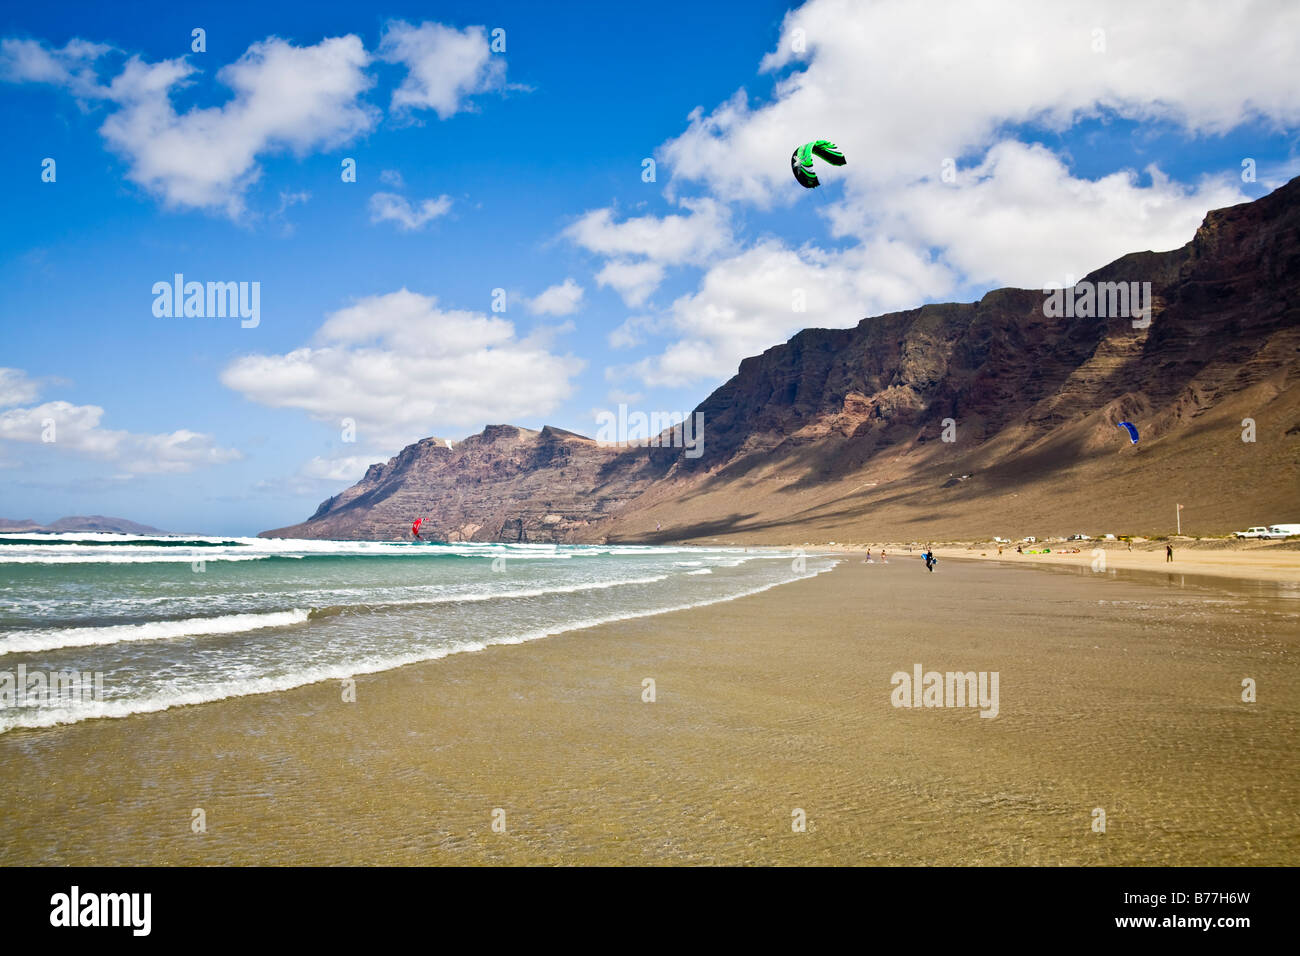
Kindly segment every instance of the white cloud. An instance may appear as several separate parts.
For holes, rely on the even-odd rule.
[[[110,48],[76,40],[56,51],[37,41],[5,39],[0,45],[0,74],[10,81],[52,83],[82,98],[106,101],[112,109],[99,130],[107,145],[128,162],[127,177],[172,207],[223,211],[234,219],[243,214],[245,190],[261,176],[260,158],[285,151],[300,155],[341,145],[374,127],[378,111],[359,100],[373,82],[365,71],[371,59],[357,36],[347,35],[300,47],[274,37],[250,46],[237,61],[220,69],[215,77],[234,92],[223,105],[176,112],[171,96],[192,82],[199,71],[182,57],[151,63],[133,55],[106,85],[95,76],[95,64]]]
[[[687,130],[660,149],[676,180],[701,181],[716,197],[767,204],[803,199],[789,172],[789,150],[813,138],[833,139],[849,160],[833,177],[861,192],[895,187],[937,173],[944,158],[983,153],[1008,126],[1035,122],[1058,130],[1105,110],[1138,121],[1164,120],[1197,134],[1220,134],[1256,116],[1282,128],[1300,121],[1300,87],[1293,82],[1300,7],[1286,0],[1233,4],[1182,4],[1175,18],[1164,5],[1112,0],[1028,4],[1014,0],[974,4],[959,0],[937,0],[922,6],[849,0],[813,0],[786,16],[777,48],[761,60],[764,72],[802,67],[778,79],[771,102],[752,107],[743,90],[710,112],[693,111]],[[802,31],[807,53],[795,52],[796,30]],[[1093,52],[1098,39],[1104,41],[1104,52]]]
[[[405,231],[418,230],[431,221],[446,214],[451,209],[452,199],[445,194],[435,199],[426,199],[415,205],[405,198],[394,193],[378,192],[371,196],[369,204],[371,222],[376,223],[388,220],[397,222],[400,228]]]
[[[632,348],[643,343],[648,335],[659,334],[665,331],[671,331],[671,326],[666,316],[658,315],[640,315],[630,317],[609,333],[607,339],[611,348],[620,349]]]
[[[68,450],[111,461],[136,473],[186,473],[198,466],[226,463],[243,457],[238,451],[217,447],[212,436],[184,429],[162,434],[140,434],[100,428],[104,408],[91,405],[76,405],[63,401],[54,401],[27,408],[13,408],[0,413],[0,440],[36,444],[52,450]]]
[[[771,238],[715,265],[704,276],[698,291],[678,298],[658,323],[641,319],[633,331],[660,326],[679,336],[661,352],[633,364],[608,370],[607,378],[618,380],[630,375],[652,386],[679,386],[703,380],[717,381],[733,375],[743,357],[758,354],[804,327],[849,327],[868,315],[916,306],[935,290],[950,290],[955,279],[949,270],[904,244],[878,240],[841,252],[827,252],[810,247],[794,250]]]
[[[727,247],[731,240],[728,210],[724,205],[710,199],[684,199],[681,204],[690,211],[690,215],[671,214],[663,217],[648,215],[615,222],[613,210],[606,208],[589,211],[564,230],[564,235],[579,246],[602,256],[613,257],[640,256],[663,264],[676,265],[715,253]]]
[[[356,483],[362,477],[367,469],[376,460],[371,456],[362,455],[333,458],[314,457],[300,468],[300,477],[317,481]]]
[[[0,408],[21,404],[35,400],[40,390],[39,384],[27,376],[23,370],[14,368],[0,367]]]
[[[250,355],[232,362],[221,375],[223,383],[262,405],[302,409],[315,419],[337,425],[344,417],[355,420],[358,441],[377,449],[390,449],[438,432],[536,416],[551,411],[572,393],[571,379],[584,364],[573,356],[552,354],[547,348],[554,329],[519,338],[511,322],[479,313],[439,308],[435,298],[404,290],[368,297],[330,315],[319,330],[314,344],[279,355]]]
[[[405,181],[400,171],[388,169],[385,169],[380,172],[379,177],[380,181],[397,189],[401,189],[405,188]]]
[[[376,112],[358,99],[373,83],[364,71],[370,59],[356,35],[327,39],[313,46],[297,47],[275,37],[252,45],[238,61],[221,69],[216,77],[235,92],[222,107],[194,108],[178,115],[171,102],[172,90],[189,79],[195,69],[180,59],[147,64],[134,56],[110,85],[110,98],[121,107],[107,118],[101,130],[109,146],[129,160],[128,178],[163,198],[169,206],[224,210],[233,217],[243,212],[243,193],[260,175],[258,156],[286,150],[301,156],[312,151],[337,147],[372,128]]]
[[[1150,186],[1139,186],[1136,172],[1126,169],[1095,180],[1074,178],[1059,157],[1042,146],[1003,141],[991,149],[978,167],[959,173],[955,184],[934,180],[918,183],[897,195],[885,197],[870,212],[872,222],[862,220],[863,208],[843,204],[830,213],[833,226],[840,234],[865,236],[880,232],[920,248],[941,248],[942,259],[973,285],[1031,288],[1065,284],[1067,277],[1078,278],[1132,251],[1176,249],[1189,241],[1208,210],[1247,201],[1230,173],[1189,187],[1171,181],[1157,166],[1149,166]]]
[[[536,314],[559,316],[570,315],[578,309],[584,296],[584,289],[573,278],[566,278],[563,282],[549,287],[537,296],[526,303],[530,311]]]
[[[667,267],[702,261],[731,247],[733,241],[729,211],[725,205],[707,197],[680,201],[690,214],[646,215],[615,222],[613,209],[603,208],[589,211],[564,230],[563,236],[583,248],[608,260],[595,278],[601,287],[613,287],[630,307],[642,305],[663,280]]]
[[[132,55],[109,82],[99,78],[100,62],[115,48],[78,39],[57,50],[38,40],[0,39],[0,79],[19,83],[45,83],[64,88],[82,100],[104,101],[111,110],[100,130],[106,144],[128,162],[127,177],[174,208],[219,210],[236,219],[243,215],[246,190],[261,177],[261,158],[287,151],[300,156],[342,146],[375,127],[380,111],[360,99],[375,83],[367,70],[373,60],[357,35],[345,35],[302,47],[274,37],[252,44],[239,60],[219,70],[215,78],[234,92],[224,105],[175,112],[172,95],[195,81],[200,70],[184,57],[151,63]],[[416,25],[392,20],[381,37],[378,55],[384,61],[406,65],[407,73],[391,99],[395,112],[432,108],[443,119],[471,107],[469,96],[504,86],[505,59],[490,52],[484,27],[456,29],[429,22]],[[380,179],[400,185],[400,174],[386,170]]]
[[[622,260],[612,260],[607,262],[595,276],[597,284],[603,287],[612,287],[617,291],[628,306],[638,307],[644,304],[649,297],[662,282],[666,271],[662,264],[648,260],[637,262],[630,262]]]
[[[39,41],[10,38],[0,39],[0,79],[17,83],[44,83],[66,88],[83,99],[100,99],[107,95],[107,89],[100,84],[94,67],[99,59],[112,51],[110,46],[77,39],[70,40],[62,49],[51,49]]]
[[[428,21],[417,26],[398,20],[386,24],[379,48],[379,57],[388,62],[405,64],[409,74],[392,96],[391,107],[396,112],[430,108],[443,120],[470,107],[469,99],[472,95],[499,88],[504,84],[505,59],[491,52],[485,29],[480,26],[459,30]]]

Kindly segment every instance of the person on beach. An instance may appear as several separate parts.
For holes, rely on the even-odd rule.
[[[927,549],[923,556],[926,568],[929,572],[933,573],[934,557],[931,550]]]
[[[884,550],[883,546],[880,552],[881,563],[887,563],[885,548]]]
[[[1173,554],[1172,545],[1167,545],[1166,550],[1166,557],[1167,563],[1172,562],[1173,558]]]

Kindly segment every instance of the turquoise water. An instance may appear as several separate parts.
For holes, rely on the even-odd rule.
[[[346,542],[194,537],[174,538],[101,534],[0,535],[0,732],[151,711],[335,680],[501,644],[520,643],[590,625],[728,600],[830,569],[834,558],[773,549]],[[86,677],[79,693],[41,696],[39,678],[19,692],[19,675],[72,673]]]

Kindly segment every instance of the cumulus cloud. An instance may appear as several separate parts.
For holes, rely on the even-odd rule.
[[[725,205],[707,197],[680,201],[689,214],[648,215],[616,221],[614,211],[608,207],[589,211],[563,230],[564,237],[579,246],[608,260],[596,276],[597,283],[603,287],[613,287],[630,306],[641,306],[663,280],[667,267],[696,262],[726,250],[733,242],[729,211]]]
[[[77,39],[71,40],[60,49],[54,49],[37,40],[6,38],[0,41],[0,79],[16,83],[41,83],[64,87],[82,99],[100,99],[106,97],[108,91],[99,81],[96,70],[96,62],[114,50],[111,46]]]
[[[505,61],[491,52],[485,29],[481,25],[460,30],[428,21],[417,26],[397,19],[386,24],[379,48],[379,57],[388,62],[404,64],[409,73],[392,96],[391,107],[397,113],[429,109],[444,120],[470,107],[470,96],[499,88],[504,84]]]
[[[644,304],[649,297],[663,281],[666,271],[665,266],[658,262],[647,260],[636,262],[614,260],[607,262],[595,276],[597,284],[602,287],[612,287],[629,307],[638,307]]]
[[[134,473],[184,473],[200,466],[225,463],[243,457],[237,450],[218,447],[211,436],[185,429],[159,434],[140,434],[100,427],[105,409],[92,405],[76,405],[63,401],[53,401],[30,407],[9,409],[0,413],[0,440],[40,445],[51,450],[67,450],[110,461]]]
[[[935,2],[924,7],[850,0],[812,0],[786,16],[777,47],[760,60],[759,70],[777,75],[770,99],[755,103],[742,88],[720,104],[694,109],[683,132],[655,151],[671,170],[670,199],[689,186],[705,191],[715,222],[726,222],[727,208],[803,203],[825,219],[834,238],[857,245],[830,251],[766,239],[690,255],[650,255],[650,247],[681,248],[682,222],[664,230],[653,216],[616,224],[609,209],[589,213],[565,232],[571,240],[608,258],[596,282],[616,288],[631,307],[644,304],[673,261],[708,260],[697,290],[657,313],[632,316],[610,335],[610,344],[627,348],[663,335],[654,355],[607,371],[655,385],[677,385],[729,375],[740,358],[760,352],[807,325],[842,327],[869,315],[1001,285],[1036,288],[1077,278],[1132,250],[1174,248],[1188,241],[1207,210],[1247,200],[1234,168],[1191,184],[1175,182],[1154,162],[1086,178],[1073,173],[1068,157],[1033,141],[1041,133],[1066,133],[1083,120],[1118,116],[1194,135],[1217,135],[1249,121],[1285,129],[1300,120],[1300,88],[1289,80],[1294,43],[1261,41],[1261,23],[1275,36],[1300,36],[1300,6],[1263,0],[1241,6],[1189,5],[1175,23],[1163,8],[1110,0],[1054,4]],[[811,194],[792,183],[788,150],[815,138],[833,138],[849,162],[828,172],[825,187]],[[797,289],[808,293],[806,314],[792,314],[789,301]]]
[[[833,138],[849,158],[835,178],[859,189],[905,183],[936,173],[945,158],[982,154],[1011,125],[1033,123],[1060,130],[1103,111],[1141,121],[1166,121],[1195,134],[1219,134],[1255,117],[1283,128],[1300,121],[1300,89],[1291,81],[1295,51],[1293,43],[1262,42],[1262,30],[1275,37],[1300,35],[1300,7],[1285,0],[1258,0],[1242,4],[1188,4],[1173,18],[1166,7],[1116,0],[1031,4],[1010,0],[978,4],[949,0],[917,6],[845,0],[813,0],[786,16],[777,48],[764,57],[759,68],[770,73],[801,66],[778,80],[771,101],[752,107],[743,89],[707,114],[702,107],[691,114],[687,130],[661,147],[675,180],[701,181],[718,197],[764,204],[798,199],[803,190],[789,190],[789,149],[815,138]]]
[[[615,222],[613,209],[605,208],[589,211],[565,229],[564,236],[583,248],[606,257],[645,257],[664,264],[675,265],[714,253],[726,247],[730,240],[728,212],[724,205],[710,199],[686,199],[681,202],[691,215],[643,216]]]
[[[357,35],[344,35],[302,47],[273,36],[250,46],[237,61],[222,68],[214,77],[233,92],[224,104],[176,112],[172,97],[196,81],[201,72],[184,57],[152,62],[131,55],[109,80],[102,62],[117,49],[77,38],[57,49],[39,40],[8,38],[0,40],[0,78],[14,83],[44,83],[63,88],[81,100],[102,103],[110,110],[99,131],[108,147],[127,162],[127,177],[172,208],[217,211],[236,219],[244,215],[246,190],[262,176],[262,159],[285,152],[301,157],[343,145],[374,128],[381,112],[362,100],[375,81],[368,71],[373,59]],[[504,85],[505,57],[492,54],[482,26],[458,30],[429,22],[416,25],[394,20],[386,26],[379,45],[378,58],[405,66],[407,72],[392,97],[392,108],[400,113],[430,108],[443,120],[472,106],[470,96]],[[421,220],[434,200],[398,220]]]
[[[99,130],[107,145],[128,163],[127,178],[163,200],[168,207],[220,210],[235,218],[244,211],[244,191],[260,177],[259,157],[285,151],[299,155],[340,145],[373,127],[378,112],[358,99],[373,83],[364,71],[370,59],[358,36],[343,36],[300,47],[274,37],[252,45],[236,62],[223,67],[215,76],[234,93],[223,105],[176,112],[171,97],[192,82],[198,71],[182,57],[151,63],[132,55],[107,84],[98,78],[95,65],[111,48],[77,39],[56,50],[39,41],[7,39],[0,43],[0,75],[11,82],[40,82],[62,87],[78,97],[106,102],[111,110]]]
[[[0,408],[21,404],[36,400],[40,390],[39,383],[29,377],[23,370],[14,368],[0,367]]]
[[[1207,210],[1236,204],[1247,199],[1228,176],[1206,177],[1192,187],[1173,182],[1155,165],[1148,167],[1149,185],[1140,185],[1137,172],[1125,169],[1092,181],[1072,176],[1060,157],[1041,146],[1008,141],[993,146],[978,166],[958,174],[955,184],[932,180],[915,184],[902,195],[885,197],[870,213],[871,223],[860,218],[863,209],[845,204],[830,213],[834,228],[839,234],[866,235],[879,231],[920,248],[941,248],[943,259],[970,284],[1030,288],[1063,285],[1127,253],[1147,249],[1159,251],[1180,247],[1191,238]]]
[[[313,344],[279,355],[248,355],[233,362],[222,372],[221,381],[251,400],[267,406],[301,409],[317,420],[337,425],[344,417],[355,420],[358,441],[381,450],[403,445],[433,433],[546,414],[572,393],[571,380],[584,364],[570,355],[555,355],[548,349],[551,329],[520,338],[511,322],[479,312],[440,309],[436,298],[403,290],[369,297],[330,315],[318,331]]]
[[[446,214],[451,209],[452,199],[445,194],[435,199],[426,199],[415,204],[398,194],[382,192],[371,195],[369,205],[371,222],[395,221],[403,231],[412,231],[420,229],[429,222]]]
[[[584,296],[584,289],[573,278],[566,278],[563,282],[549,287],[537,296],[526,302],[528,309],[535,314],[559,316],[570,315],[578,309]]]
[[[677,337],[658,354],[608,371],[611,381],[633,377],[653,386],[679,386],[703,380],[717,381],[733,375],[741,359],[759,353],[805,327],[849,327],[871,314],[917,306],[935,290],[950,290],[955,279],[950,270],[904,244],[879,240],[841,252],[827,252],[811,246],[795,249],[769,238],[715,265],[705,274],[698,291],[678,298],[667,313],[656,321],[641,319],[625,323],[623,331],[630,341],[611,344],[637,344],[640,330],[665,330]]]
[[[313,150],[333,148],[372,128],[377,112],[358,99],[373,83],[364,71],[370,59],[357,36],[343,36],[300,48],[275,37],[252,45],[236,62],[221,69],[216,78],[235,92],[223,106],[192,109],[178,115],[170,100],[174,89],[190,80],[195,68],[179,59],[150,64],[134,56],[109,86],[109,97],[121,108],[109,115],[100,130],[109,146],[129,161],[128,178],[160,197],[170,206],[222,210],[235,217],[243,211],[243,193],[260,175],[258,156],[284,150],[301,156]]]

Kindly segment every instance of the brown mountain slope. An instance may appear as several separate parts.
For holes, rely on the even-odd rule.
[[[1184,503],[1183,529],[1212,534],[1247,525],[1300,519],[1300,179],[1259,200],[1209,214],[1191,242],[1173,252],[1128,254],[1080,283],[1151,282],[1150,325],[1134,329],[1132,316],[1048,317],[1042,291],[1002,289],[972,304],[939,304],[863,320],[852,330],[811,329],[741,364],[738,374],[703,401],[704,455],[690,460],[675,448],[613,450],[569,433],[492,427],[457,446],[458,459],[418,442],[320,509],[307,523],[268,534],[351,537],[399,537],[415,514],[435,515],[442,536],[560,541],[686,539],[776,542],[1173,530],[1176,503]],[[1135,447],[1115,425],[1133,420],[1143,437]],[[1254,420],[1255,442],[1242,442],[1243,419]]]
[[[495,424],[449,448],[444,441],[429,438],[408,446],[385,464],[373,464],[359,483],[322,503],[314,515],[300,525],[264,532],[262,536],[350,539],[409,539],[412,519],[422,516],[421,537],[433,540],[560,542],[580,539],[647,487],[654,476],[648,459],[551,426],[538,431]]]

